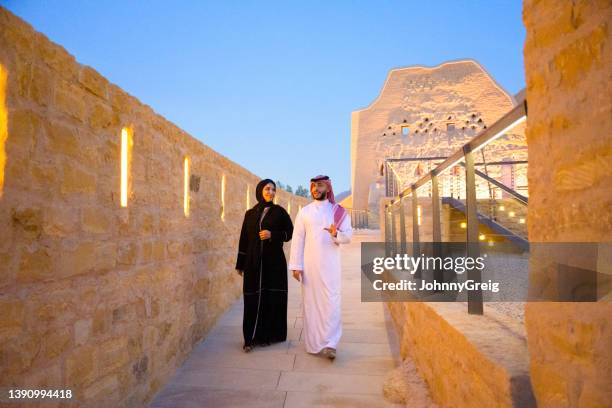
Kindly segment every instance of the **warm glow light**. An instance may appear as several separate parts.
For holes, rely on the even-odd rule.
[[[221,184],[221,218],[224,222],[225,216],[225,189],[226,179],[225,175],[222,175]]]
[[[189,202],[190,198],[189,193],[189,187],[190,169],[190,165],[189,158],[185,156],[184,163],[184,214],[187,218],[189,215]]]
[[[461,222],[460,227],[463,229],[467,228],[467,226],[466,222]]]
[[[6,152],[5,147],[8,136],[8,117],[6,105],[6,87],[8,74],[6,69],[0,64],[0,199],[2,199],[5,174],[6,158]]]
[[[492,246],[490,247],[494,246],[494,241],[488,241],[488,246]]]
[[[291,201],[288,201],[288,208],[287,210],[288,214],[291,214]]]
[[[422,217],[422,208],[419,204],[417,207],[417,221],[418,225],[421,225]]]
[[[129,155],[132,142],[131,137],[130,130],[124,126],[121,131],[121,171],[120,178],[121,176],[120,185],[120,203],[121,207],[127,207],[128,197],[128,191]]]
[[[501,211],[505,211],[505,206],[501,205],[497,208]]]
[[[480,234],[479,236],[479,240],[484,241],[486,237],[484,234]]]
[[[515,212],[513,211],[511,211],[508,213],[509,217],[513,217],[515,216]]]
[[[520,224],[525,224],[525,218],[520,218],[519,221]]]

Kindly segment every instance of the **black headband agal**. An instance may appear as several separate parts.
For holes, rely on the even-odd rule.
[[[309,181],[314,182],[321,181],[325,181],[329,180],[329,177],[327,176],[319,176],[321,177],[313,178]]]

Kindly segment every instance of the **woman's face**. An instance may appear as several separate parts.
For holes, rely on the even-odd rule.
[[[276,191],[274,184],[270,183],[269,183],[264,186],[262,193],[263,197],[266,202],[270,202],[274,200],[275,195]]]

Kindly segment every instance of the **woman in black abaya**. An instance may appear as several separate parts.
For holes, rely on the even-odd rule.
[[[290,217],[282,207],[273,203],[276,190],[276,184],[270,179],[264,179],[257,185],[256,192],[257,204],[246,212],[241,231],[236,269],[243,277],[244,313],[243,321],[244,351],[249,353],[255,345],[267,345],[271,343],[285,341],[287,334],[287,264],[283,249],[283,243],[291,239],[293,227]]]

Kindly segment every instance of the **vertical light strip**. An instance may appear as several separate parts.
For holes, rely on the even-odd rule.
[[[247,185],[246,196],[246,210],[248,210],[250,206],[250,185]]]
[[[189,157],[185,157],[184,162],[184,216],[189,217],[190,206],[189,204],[190,200],[189,189],[190,167]]]
[[[221,184],[221,218],[224,222],[225,216],[225,189],[226,179],[225,175],[222,175]]]
[[[121,180],[120,203],[121,207],[127,207],[128,195],[128,142],[129,136],[127,128],[122,128],[121,133]]]
[[[422,219],[422,208],[419,204],[417,207],[417,215],[418,225],[421,225]]]
[[[6,69],[0,64],[0,200],[3,195],[3,189],[5,177],[6,157],[6,141],[8,137],[8,115],[6,105],[6,87],[8,74]]]
[[[288,203],[288,207],[287,211],[290,216],[291,212],[291,202],[289,199]]]

